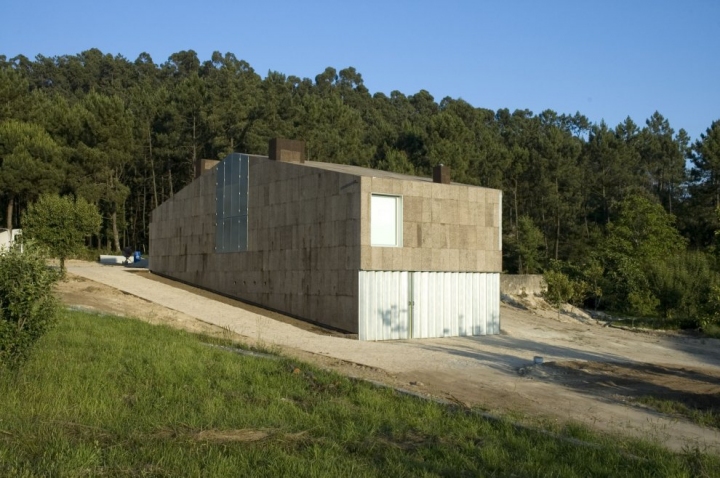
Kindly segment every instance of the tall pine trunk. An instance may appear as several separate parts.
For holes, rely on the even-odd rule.
[[[153,154],[152,147],[152,140],[151,131],[152,130],[148,129],[148,134],[149,156],[151,169],[152,181],[153,192],[154,206],[156,209],[158,206],[158,197],[156,179],[154,164]]]
[[[120,252],[119,234],[117,224],[117,214],[116,210],[113,210],[111,217],[113,234],[113,238],[116,252]]]
[[[13,219],[14,197],[10,196],[8,201],[6,213],[7,213],[6,218],[6,222],[7,228],[10,234],[10,237],[12,237],[13,221]]]

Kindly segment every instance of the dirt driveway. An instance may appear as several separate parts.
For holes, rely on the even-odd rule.
[[[503,305],[501,309],[502,335],[388,342],[361,342],[276,314],[166,280],[151,280],[147,275],[119,267],[72,261],[68,265],[71,279],[59,285],[58,294],[66,304],[128,316],[198,332],[237,337],[248,344],[277,347],[284,353],[348,375],[374,380],[494,411],[519,412],[523,415],[562,421],[570,419],[607,431],[655,439],[678,451],[689,445],[720,454],[720,433],[716,430],[698,426],[685,420],[656,413],[628,402],[634,397],[651,396],[716,403],[720,400],[720,341],[667,334],[645,334],[605,327],[590,320],[580,320],[541,309],[529,310]],[[543,365],[532,366],[534,356],[542,356]]]

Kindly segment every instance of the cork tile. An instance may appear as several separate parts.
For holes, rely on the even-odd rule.
[[[474,209],[470,213],[469,220],[469,224],[477,226],[486,226],[486,206],[483,202],[474,204]]]
[[[372,248],[366,245],[360,246],[360,270],[372,270]]]
[[[402,181],[402,194],[405,196],[409,196],[422,197],[422,188],[420,187],[421,181],[408,180],[410,181]]]
[[[478,250],[480,251],[476,251],[476,257],[477,265],[476,267],[478,272],[488,272],[487,261],[486,259],[488,252],[483,250]]]
[[[403,221],[420,222],[422,219],[422,198],[415,196],[403,196]]]
[[[418,240],[418,223],[405,221],[403,224],[403,248],[415,248],[419,247]]]
[[[412,253],[413,249],[405,248],[399,249],[400,262],[400,266],[399,270],[407,271],[412,270],[412,264],[413,266],[412,260],[413,258]]]
[[[431,244],[433,248],[438,249],[443,249],[449,247],[448,232],[449,228],[445,225],[441,224],[431,224]]]
[[[469,195],[470,195],[469,191],[473,186],[459,185],[455,185],[456,197],[454,198],[458,201],[465,203],[469,203]]]
[[[443,207],[441,200],[433,198],[430,203],[431,211],[431,218],[429,222],[436,223],[443,223],[445,218]]]
[[[338,247],[338,253],[339,263],[338,268],[348,271],[356,271],[360,269],[360,246],[342,247]]]
[[[448,247],[454,249],[459,249],[460,247],[462,232],[459,226],[452,224],[451,225],[447,225],[447,229]]]
[[[488,259],[488,268],[490,272],[502,272],[502,251],[493,251]]]
[[[433,249],[430,258],[430,268],[427,270],[434,271],[442,271],[444,266],[442,254],[442,250],[438,249]]]
[[[370,247],[371,253],[371,266],[370,270],[383,270],[383,248],[377,247]]]
[[[429,223],[419,223],[418,226],[418,232],[417,230],[418,238],[418,247],[423,248],[429,248],[433,247],[433,224]]]
[[[467,201],[457,200],[456,219],[456,224],[465,225],[470,224],[470,213],[471,215],[469,204]]]
[[[464,271],[471,272],[477,270],[477,252],[472,250],[459,250],[459,270]]]
[[[317,198],[319,195],[319,178],[317,174],[310,174],[303,176],[300,182],[301,194],[301,198]]]

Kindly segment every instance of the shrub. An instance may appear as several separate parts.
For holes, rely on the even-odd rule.
[[[15,367],[25,360],[34,344],[52,324],[56,315],[57,303],[52,291],[52,285],[61,277],[58,272],[48,267],[46,262],[47,256],[30,241],[22,252],[18,246],[0,253],[0,367]]]
[[[74,201],[71,197],[52,195],[43,195],[34,203],[29,206],[23,218],[23,236],[36,240],[50,251],[49,252],[60,259],[61,271],[64,271],[64,263],[66,258],[77,253],[83,249],[85,238],[99,232],[102,219],[95,205],[89,203],[81,197]]]
[[[659,299],[660,305],[659,310],[665,318],[696,319],[710,314],[709,306],[713,301],[711,295],[713,290],[720,282],[720,277],[712,268],[712,258],[707,254],[697,251],[689,251],[678,254],[671,255],[661,260],[655,261],[648,266],[647,271],[650,286],[655,296]]]
[[[581,304],[588,292],[588,284],[581,280],[574,280],[557,268],[559,264],[555,263],[554,268],[549,270],[544,273],[544,278],[548,287],[544,295],[547,301],[552,305],[558,309],[558,317],[560,314],[560,310],[563,304],[568,303]]]

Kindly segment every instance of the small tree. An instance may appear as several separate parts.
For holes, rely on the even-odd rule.
[[[576,294],[576,286],[570,278],[559,270],[551,270],[544,272],[544,277],[548,287],[544,297],[557,309],[558,317],[560,316],[560,310],[563,304],[571,301]]]
[[[60,276],[57,272],[47,267],[45,254],[31,242],[25,245],[24,252],[15,246],[0,253],[0,368],[17,366],[27,357],[33,345],[52,324],[56,316],[57,304],[51,288]]]
[[[37,201],[29,206],[23,218],[23,235],[36,241],[47,248],[52,255],[60,259],[61,273],[65,271],[65,259],[71,255],[78,252],[83,246],[85,238],[94,234],[98,234],[101,226],[102,220],[97,208],[82,198],[75,200],[67,196],[63,197],[56,195],[44,195]]]

